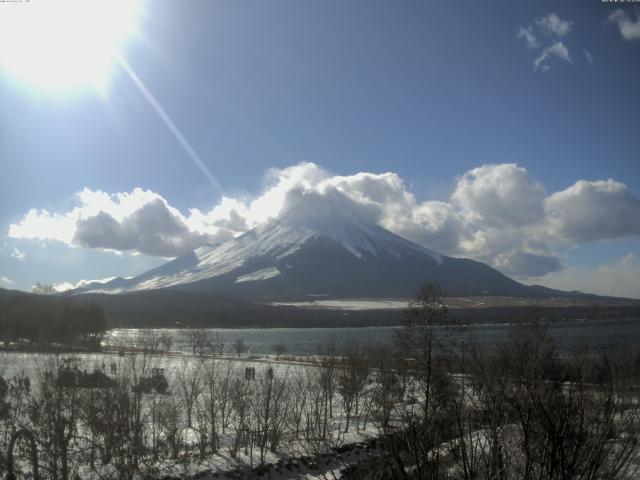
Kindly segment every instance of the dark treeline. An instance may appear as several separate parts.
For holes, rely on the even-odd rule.
[[[22,347],[26,346],[49,347],[56,345],[68,345],[81,346],[93,349],[99,349],[102,336],[108,328],[108,321],[101,307],[93,302],[75,302],[67,298],[39,295],[18,294],[5,298],[0,298],[0,339],[6,345]]]
[[[260,304],[230,298],[179,291],[159,289],[118,295],[100,294],[87,294],[77,296],[81,301],[93,301],[102,306],[114,327],[155,328],[181,328],[187,325],[208,328],[239,328],[250,327],[261,328],[284,327],[300,328],[382,326],[402,325],[405,313],[401,310],[334,310]],[[462,323],[505,323],[530,321],[532,317],[542,317],[552,321],[560,321],[566,319],[584,319],[595,320],[623,318],[640,318],[640,304],[607,304],[587,306],[545,307],[537,306],[532,300],[531,305],[475,308],[456,308],[449,311],[449,319]]]
[[[94,303],[102,308],[112,328],[181,328],[188,326],[207,328],[264,328],[285,327],[298,328],[384,326],[402,325],[405,313],[400,309],[392,310],[339,310],[306,308],[261,304],[225,297],[162,289],[122,294],[82,294],[71,297],[75,303]],[[542,307],[532,300],[530,305],[474,308],[454,308],[449,313],[449,319],[462,323],[514,323],[530,321],[532,317],[545,318],[549,321],[560,321],[568,319],[611,320],[626,318],[640,318],[640,305],[632,302],[622,303],[605,303],[588,306]],[[0,304],[12,296],[25,295],[0,289]],[[58,300],[69,299],[64,295],[52,297]]]

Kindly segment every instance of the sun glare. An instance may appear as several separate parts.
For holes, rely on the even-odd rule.
[[[23,2],[7,2],[0,5],[0,67],[3,75],[10,75],[19,81],[40,89],[57,90],[89,85],[101,90],[106,84],[116,60],[118,50],[124,42],[136,29],[142,0],[31,0]]]

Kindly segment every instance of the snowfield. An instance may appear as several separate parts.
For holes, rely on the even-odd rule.
[[[166,403],[177,406],[176,431],[159,422],[155,427],[145,426],[145,444],[168,444],[179,440],[178,454],[174,457],[162,457],[148,464],[149,471],[161,476],[177,476],[185,478],[198,474],[198,478],[237,478],[233,472],[271,471],[269,478],[295,478],[316,479],[339,474],[340,470],[375,453],[365,443],[378,435],[377,425],[370,411],[357,417],[351,415],[349,432],[345,431],[346,419],[337,392],[334,392],[332,416],[328,421],[329,430],[325,439],[316,438],[316,433],[293,435],[290,413],[281,425],[283,438],[277,452],[266,449],[261,452],[256,440],[237,448],[237,443],[243,431],[237,422],[246,422],[236,413],[227,420],[226,428],[219,432],[219,450],[203,456],[188,452],[196,452],[210,426],[205,417],[206,378],[215,374],[221,389],[225,381],[242,386],[245,396],[241,401],[246,403],[247,413],[252,412],[251,422],[259,422],[262,390],[270,377],[282,388],[293,389],[287,394],[299,398],[304,398],[307,383],[317,374],[318,367],[310,363],[310,356],[305,364],[292,361],[283,362],[268,356],[253,359],[228,356],[224,359],[199,358],[186,355],[97,354],[61,355],[27,353],[1,352],[0,357],[0,376],[11,381],[28,377],[35,395],[48,374],[73,364],[86,373],[98,369],[114,379],[127,372],[137,371],[136,375],[147,375],[154,369],[161,369],[168,382],[169,388],[165,394],[151,393],[142,396],[143,420],[149,422],[161,412],[160,406]],[[97,466],[93,471],[85,463],[77,468],[81,478],[94,479],[118,476],[118,470],[111,464]],[[85,439],[91,436],[87,426],[79,425],[77,433],[80,439],[71,443],[72,450],[82,457],[88,446]],[[346,444],[358,444],[359,448],[321,457],[316,457],[321,453]],[[189,391],[191,380],[196,379],[203,383],[198,389],[192,408],[184,404],[195,391]],[[193,408],[193,427],[187,426],[185,410]],[[227,408],[232,409],[232,403],[240,400],[229,395]],[[245,380],[248,370],[252,370],[256,380]],[[29,470],[27,459],[21,459],[20,467]],[[304,409],[304,402],[297,405]],[[259,428],[257,423],[250,428]],[[254,404],[253,395],[257,396]]]
[[[280,275],[280,271],[274,267],[271,267],[259,270],[254,272],[240,276],[235,280],[235,283],[239,283],[243,282],[264,280],[276,277],[276,276]]]
[[[408,299],[338,299],[334,300],[314,300],[303,302],[275,302],[271,305],[293,306],[297,307],[327,309],[356,310],[403,310],[407,308]]]

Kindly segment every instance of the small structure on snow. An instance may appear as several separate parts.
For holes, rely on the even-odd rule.
[[[151,376],[142,378],[138,384],[133,387],[134,391],[147,394],[153,391],[157,393],[164,394],[168,389],[168,382],[164,374],[164,368],[153,368],[151,371]]]

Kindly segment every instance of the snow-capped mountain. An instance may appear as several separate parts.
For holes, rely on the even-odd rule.
[[[220,294],[263,301],[307,300],[315,298],[411,297],[424,281],[438,282],[452,295],[532,295],[531,288],[512,280],[486,265],[475,261],[444,256],[398,236],[371,221],[364,208],[337,192],[304,195],[302,200],[279,216],[220,246],[205,246],[131,279],[118,279],[85,291],[113,293],[165,288]]]

